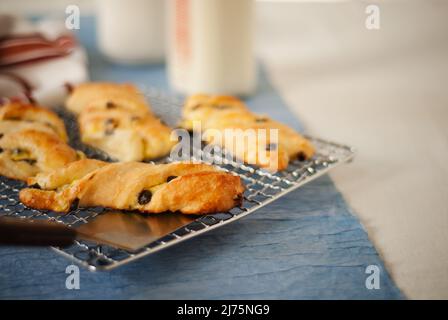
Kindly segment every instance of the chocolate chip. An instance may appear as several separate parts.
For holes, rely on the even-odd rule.
[[[109,101],[109,102],[106,103],[106,107],[107,109],[111,109],[116,108],[116,107],[115,103]]]
[[[129,119],[132,121],[137,121],[141,119],[139,116],[133,116]]]
[[[67,82],[64,84],[65,90],[66,88],[67,93],[71,94],[73,92],[74,88],[74,87],[71,83]]]
[[[305,153],[301,151],[297,154],[297,159],[300,161],[305,161],[307,158]]]
[[[25,150],[18,148],[14,148],[16,149],[12,149],[11,152],[12,155],[18,155],[24,151]]]
[[[105,120],[105,134],[107,135],[112,135],[115,129],[118,125],[117,121],[115,121],[115,119],[110,118]]]
[[[34,183],[34,184],[28,186],[28,188],[37,189],[41,189],[40,185],[38,183]]]
[[[241,205],[243,201],[243,194],[239,194],[232,199],[235,200],[235,205]]]
[[[4,150],[4,149],[0,147],[0,152],[1,154]]]
[[[167,178],[167,182],[169,182],[174,179],[178,177],[176,176],[170,176]]]
[[[254,120],[258,123],[263,123],[268,121],[268,119],[266,118],[257,118]]]
[[[151,191],[147,190],[142,190],[138,196],[138,203],[142,205],[144,205],[150,202],[152,197],[152,195]]]
[[[0,133],[0,139],[3,138],[4,134],[2,133]]]
[[[266,145],[266,151],[273,151],[277,149],[277,144],[273,143],[269,143],[271,144]]]
[[[199,104],[197,104],[191,108],[191,110],[195,110],[201,107],[203,105]]]
[[[32,165],[36,164],[37,160],[33,159],[23,159],[19,161],[24,161],[31,165]]]
[[[69,210],[72,211],[76,210],[78,208],[79,204],[79,199],[77,198],[71,203],[70,208]]]
[[[232,108],[228,105],[214,105],[214,108],[221,110]]]

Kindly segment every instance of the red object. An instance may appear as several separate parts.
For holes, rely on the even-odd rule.
[[[71,53],[77,44],[76,39],[70,35],[63,35],[53,40],[49,40],[39,33],[32,34],[8,36],[2,37],[0,40],[0,68],[8,67],[45,60],[65,56]]]

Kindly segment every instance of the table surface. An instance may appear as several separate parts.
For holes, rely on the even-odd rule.
[[[448,205],[448,92],[446,87],[448,82],[448,1],[379,1],[381,22],[379,30],[368,30],[364,27],[366,2],[278,4],[264,4],[260,8],[258,31],[261,54],[275,85],[288,104],[306,125],[308,131],[321,136],[334,138],[354,145],[360,151],[355,162],[334,172],[331,176],[362,222],[399,288],[410,298],[448,298]]]
[[[80,290],[68,290],[65,286],[66,276],[65,269],[70,263],[49,249],[9,248],[0,248],[0,298],[110,298],[195,299],[282,298],[286,299],[309,298],[331,299],[340,298],[394,299],[403,297],[391,280],[363,227],[347,206],[344,199],[327,175],[293,192],[246,218],[109,272],[92,273],[81,269],[80,280]],[[94,48],[94,36],[92,20],[82,20],[80,38],[89,51],[90,69],[93,80],[103,80],[130,81],[147,84],[163,89],[168,89],[163,66],[126,68],[114,66],[104,61]],[[265,75],[261,72],[259,91],[249,102],[252,109],[261,112],[268,112],[278,119],[300,129],[300,125],[291,114]],[[366,268],[370,264],[380,268],[380,288],[375,290],[366,289]]]

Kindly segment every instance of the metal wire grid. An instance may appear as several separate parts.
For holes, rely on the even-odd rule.
[[[220,167],[241,177],[246,188],[242,205],[225,212],[198,217],[195,221],[159,239],[135,252],[131,252],[106,245],[101,245],[87,241],[76,241],[74,245],[67,248],[53,248],[57,252],[92,271],[99,270],[109,270],[169,247],[183,241],[237,220],[257,210],[284,195],[326,173],[333,168],[343,163],[351,160],[354,156],[354,150],[349,147],[319,139],[308,137],[316,147],[317,152],[313,159],[306,161],[293,161],[286,170],[274,174],[229,159],[223,156],[222,150],[217,150],[212,154],[205,154],[202,149],[191,149],[191,159],[205,162],[218,161]],[[103,208],[79,208],[63,215],[54,212],[27,208],[18,200],[18,194],[21,188],[26,187],[23,182],[13,180],[0,176],[0,216],[13,216],[25,219],[45,219],[65,224],[72,227],[86,223],[107,210]],[[163,119],[172,124],[175,119],[167,119],[166,114],[175,115],[180,107],[176,98],[166,97],[155,90],[148,94],[153,108]],[[84,152],[90,157],[105,160],[112,160],[105,154],[80,143],[76,122],[72,115],[61,112],[63,118],[71,135],[71,144]],[[165,158],[155,162],[159,163],[172,162],[171,158]]]

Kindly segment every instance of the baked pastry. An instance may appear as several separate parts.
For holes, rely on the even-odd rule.
[[[66,103],[66,107],[78,115],[78,120],[82,141],[86,144],[93,146],[107,153],[112,157],[120,161],[140,161],[146,159],[155,159],[167,155],[177,142],[175,139],[171,140],[171,129],[153,115],[144,97],[133,85],[127,84],[99,83],[89,83],[76,86]]]
[[[50,135],[55,135],[53,136],[59,137],[55,133],[53,129],[46,125],[38,122],[19,121],[13,120],[4,120],[0,122],[0,137],[4,136],[4,135],[16,132],[27,130],[32,130],[44,132]]]
[[[77,161],[72,162],[65,166],[54,170],[48,173],[40,173],[33,177],[27,178],[27,184],[31,186],[47,190],[54,190],[69,184],[74,181],[82,178],[88,174],[110,163],[94,159],[85,158]]]
[[[63,121],[53,112],[43,107],[35,105],[18,102],[11,102],[0,107],[0,174],[15,179],[25,180],[41,172],[48,172],[54,169],[64,166],[69,163],[78,160],[84,156],[82,153],[76,151],[66,144],[68,138]]]
[[[145,98],[134,85],[125,83],[123,84],[104,82],[91,82],[77,85],[73,89],[66,102],[66,108],[76,114],[80,114],[85,108],[90,107],[105,109],[121,108],[137,114],[147,114],[151,112]]]
[[[81,113],[78,120],[80,129],[82,142],[102,150],[114,158],[120,161],[140,161],[144,159],[154,159],[159,158],[168,154],[177,141],[170,139],[171,129],[163,124],[159,119],[151,115],[137,115],[126,110],[117,108],[109,110],[94,108],[88,108]]]
[[[167,211],[177,211],[187,214],[202,214],[226,211],[241,203],[244,189],[239,177],[219,170],[212,166],[204,164],[180,163],[175,163],[156,165],[138,162],[124,162],[105,165],[87,174],[79,180],[70,174],[71,170],[59,170],[52,173],[54,180],[65,182],[62,186],[60,183],[52,184],[39,183],[46,180],[42,174],[34,188],[27,188],[20,191],[20,200],[27,206],[32,208],[66,212],[75,204],[81,207],[100,206],[114,209],[127,210],[135,210],[147,213],[159,213]],[[79,165],[74,162],[71,166]],[[64,178],[57,178],[58,174]]]
[[[223,147],[237,158],[249,164],[253,164],[272,171],[283,170],[287,167],[289,162],[294,159],[305,160],[311,158],[315,152],[312,144],[293,129],[266,116],[253,114],[242,101],[234,97],[226,96],[211,96],[199,94],[188,98],[183,109],[183,119],[180,125],[188,130],[195,130],[194,123],[199,121],[203,135],[203,139],[209,143]],[[271,134],[270,129],[277,129],[278,135]],[[266,129],[264,132],[258,129]]]
[[[48,132],[48,133],[52,132],[65,142],[68,138],[63,121],[53,112],[43,107],[35,105],[18,102],[12,102],[0,107],[0,133],[8,133],[14,131],[18,131],[26,128],[31,129]]]
[[[74,150],[54,134],[30,129],[14,132],[3,135],[0,139],[0,174],[14,179],[24,180],[41,172],[49,172],[53,170],[64,166],[83,157],[83,154]]]

